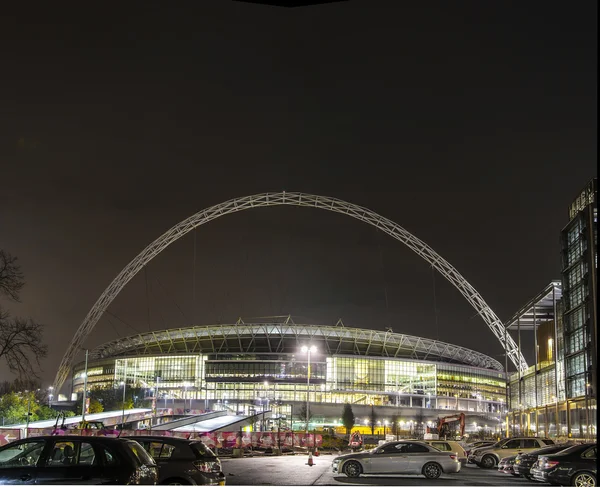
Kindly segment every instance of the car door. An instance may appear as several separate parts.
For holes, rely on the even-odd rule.
[[[409,443],[406,448],[407,454],[407,458],[409,462],[407,472],[414,473],[421,473],[424,464],[431,460],[430,453],[430,449],[425,445],[417,443]]]
[[[58,439],[54,441],[49,453],[43,465],[38,468],[37,484],[55,484],[78,485],[95,484],[102,483],[102,470],[95,451],[91,443],[84,440],[62,440]]]
[[[500,459],[510,456],[518,454],[521,448],[521,444],[522,440],[520,439],[511,439],[504,444],[499,450],[493,450],[498,455]]]
[[[517,453],[527,452],[532,451],[541,447],[544,446],[540,441],[534,438],[529,438],[531,439],[522,439],[521,442],[522,440],[521,448],[518,449]]]
[[[407,445],[406,443],[392,443],[390,444],[384,445],[371,455],[369,473],[377,474],[392,473],[402,473],[408,470],[409,466],[409,461],[406,449]]]
[[[157,465],[159,470],[159,482],[172,475],[169,466],[169,460],[174,446],[166,444],[160,441],[143,439],[145,440],[137,439],[138,443],[140,443],[146,452],[153,458]]]
[[[43,457],[43,453],[46,447],[46,440],[38,438],[33,438],[29,440],[16,442],[3,447],[0,452],[0,484],[26,485],[35,484],[37,477],[37,465]]]

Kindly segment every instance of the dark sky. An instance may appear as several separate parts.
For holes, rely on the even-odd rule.
[[[15,313],[45,323],[50,352],[41,377],[49,384],[76,328],[107,285],[139,251],[168,228],[197,211],[230,198],[266,191],[301,191],[337,197],[367,207],[391,219],[431,245],[473,284],[502,319],[507,319],[553,278],[560,278],[559,233],[567,221],[569,203],[596,173],[597,88],[597,1],[561,2],[462,1],[412,2],[360,0],[296,9],[287,9],[221,0],[196,2],[128,2],[100,4],[24,4],[4,10],[0,32],[3,67],[0,86],[0,246],[19,257],[28,282],[19,305],[2,302]],[[252,210],[219,219],[196,230],[196,297],[192,295],[194,234],[188,234],[152,261],[121,293],[84,345],[89,347],[136,332],[184,325],[234,321],[239,317],[294,314],[311,323],[333,324],[340,316],[348,326],[373,327],[444,340],[489,354],[503,362],[501,346],[481,319],[456,290],[411,250],[371,227],[347,217],[318,210],[285,207]]]

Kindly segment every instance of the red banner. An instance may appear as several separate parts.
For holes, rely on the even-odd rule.
[[[295,447],[305,448],[320,447],[322,443],[322,434],[282,432],[276,432],[230,432],[200,433],[140,430],[123,430],[119,436],[123,437],[140,435],[169,436],[200,440],[211,449],[254,448],[271,448],[278,447],[291,449]],[[2,429],[0,433],[0,446],[20,438],[20,429]],[[67,434],[71,435],[92,436],[114,436],[105,434],[100,430],[87,430],[69,429]],[[53,434],[54,428],[29,428],[27,437],[33,437]]]
[[[10,442],[10,441],[14,441],[20,439],[20,429],[1,429],[0,432],[0,446],[4,445]]]

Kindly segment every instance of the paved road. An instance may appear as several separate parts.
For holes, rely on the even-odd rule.
[[[336,485],[341,487],[346,485],[379,486],[389,485],[394,486],[481,486],[534,487],[539,484],[509,475],[499,473],[494,470],[485,470],[472,465],[464,466],[458,474],[447,474],[435,480],[428,480],[421,476],[362,476],[357,479],[350,479],[343,475],[333,474],[331,470],[331,465],[334,455],[324,455],[314,458],[315,465],[311,467],[307,465],[307,455],[294,455],[296,456],[230,458],[222,458],[223,470],[226,476],[227,485]]]

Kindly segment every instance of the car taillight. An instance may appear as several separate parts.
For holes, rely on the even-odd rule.
[[[449,455],[452,460],[456,460],[457,458],[457,456],[455,455]]]
[[[542,468],[547,469],[555,467],[560,463],[557,461],[549,460],[545,460],[547,461],[542,465]]]

